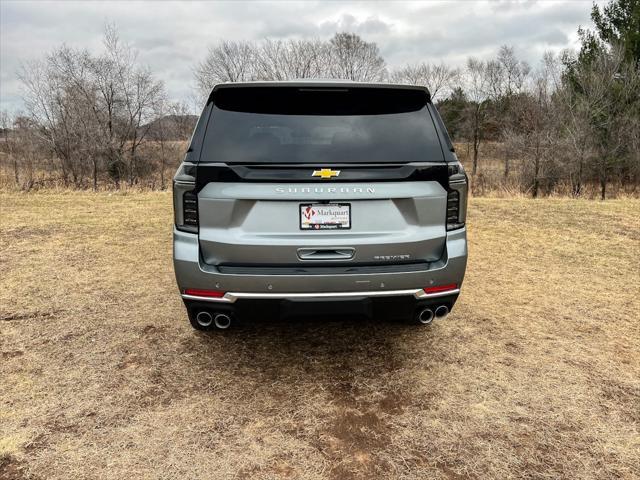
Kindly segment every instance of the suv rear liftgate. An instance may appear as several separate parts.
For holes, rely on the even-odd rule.
[[[268,309],[281,314],[340,312],[405,316],[424,324],[448,314],[457,298],[465,272],[467,253],[465,223],[467,180],[439,116],[424,88],[408,86],[325,82],[221,84],[214,89],[196,127],[186,156],[174,179],[174,262],[177,281],[194,328],[228,328],[234,315]]]

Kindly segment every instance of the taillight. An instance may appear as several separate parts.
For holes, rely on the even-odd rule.
[[[179,230],[192,233],[198,233],[198,200],[197,195],[193,189],[193,185],[188,191],[189,186],[182,184],[174,183],[174,190],[175,220],[176,228]]]
[[[195,180],[195,165],[188,163],[182,163],[174,177],[173,186],[174,214],[175,224],[177,229],[183,231],[193,233],[198,233],[198,201]]]
[[[183,192],[183,198],[182,202],[183,206],[183,224],[186,226],[190,226],[196,229],[198,228],[198,203],[197,194],[193,191]]]
[[[447,229],[449,230],[455,228],[459,223],[460,200],[460,196],[458,191],[449,191],[447,198]]]
[[[446,227],[448,231],[458,229],[464,227],[466,216],[467,180],[466,174],[461,164],[458,162],[449,165],[449,188],[447,196]]]

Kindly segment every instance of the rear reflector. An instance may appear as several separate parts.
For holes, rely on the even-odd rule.
[[[440,286],[426,287],[423,289],[425,293],[429,294],[432,293],[437,293],[455,290],[458,288],[457,284],[452,284],[444,285]]]
[[[195,289],[185,289],[184,294],[188,295],[204,297],[215,298],[222,298],[226,293],[222,291],[211,290]]]

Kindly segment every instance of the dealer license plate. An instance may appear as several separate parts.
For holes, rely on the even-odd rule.
[[[351,229],[351,208],[350,204],[300,204],[300,229],[305,230],[343,229]]]

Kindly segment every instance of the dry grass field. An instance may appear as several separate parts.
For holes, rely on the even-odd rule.
[[[625,479],[640,478],[640,200],[629,199],[606,201],[473,198],[469,210],[470,260],[461,298],[451,316],[426,328],[395,323],[343,318],[263,322],[260,318],[224,333],[200,334],[190,328],[174,282],[171,260],[171,196],[165,192],[128,194],[56,193],[1,193],[0,278],[0,479],[363,479],[386,478],[411,479]]]

